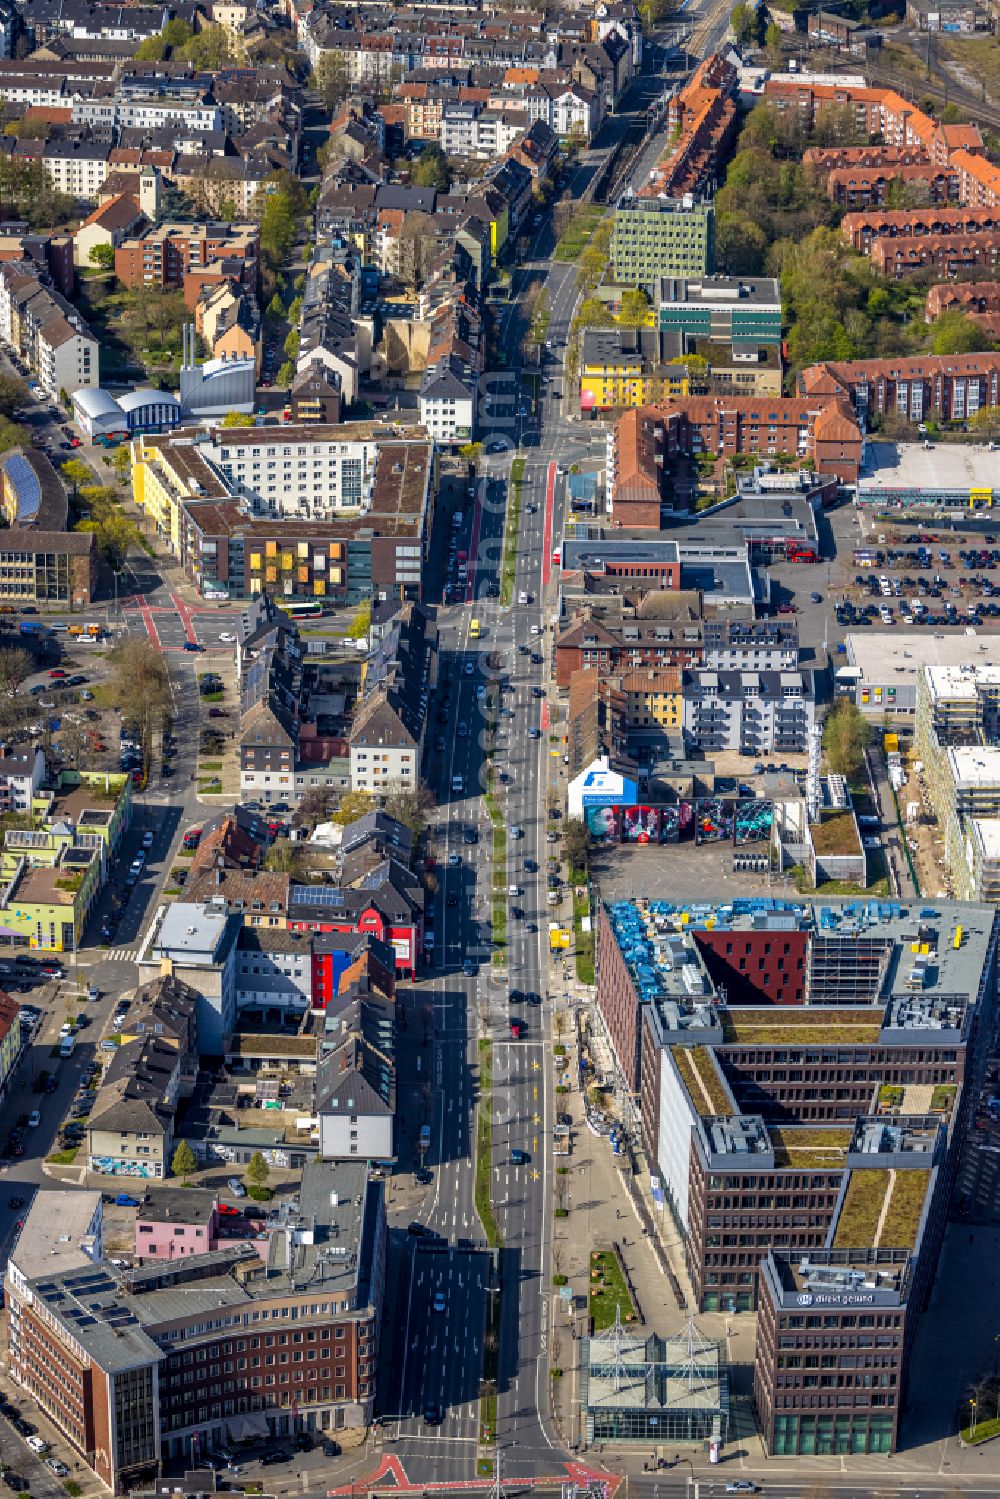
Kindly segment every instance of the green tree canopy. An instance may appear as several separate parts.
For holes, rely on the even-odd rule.
[[[357,640],[366,637],[370,631],[371,623],[371,601],[366,599],[359,603],[347,631],[348,637]]]
[[[197,1160],[191,1146],[187,1141],[182,1139],[178,1143],[171,1160],[171,1169],[173,1174],[186,1182],[189,1177],[197,1168]]]
[[[415,164],[412,173],[412,180],[415,186],[435,188],[442,192],[447,192],[451,182],[451,176],[446,157],[439,146],[432,144],[425,147]]]
[[[869,725],[853,701],[848,698],[840,698],[834,704],[826,719],[823,731],[823,745],[831,771],[851,779],[859,773],[864,763],[864,751],[869,742],[871,730]]]
[[[752,5],[747,3],[743,0],[739,0],[730,13],[730,24],[737,44],[743,46],[755,45],[758,40],[758,21],[756,12]]]
[[[221,423],[222,428],[234,429],[251,428],[256,424],[253,414],[234,411],[226,412]]]
[[[232,38],[230,32],[220,24],[210,24],[202,28],[175,50],[194,67],[210,71],[218,71],[230,65],[234,60]]]
[[[246,1172],[247,1177],[255,1187],[260,1188],[266,1186],[270,1173],[270,1168],[262,1153],[258,1150],[253,1153],[247,1165]]]
[[[975,321],[959,310],[949,310],[940,314],[931,326],[931,349],[935,355],[956,355],[984,351],[991,347],[990,341],[982,329]]]
[[[26,383],[18,377],[0,373],[0,416],[9,419],[28,400],[28,389]]]
[[[92,246],[88,255],[89,263],[102,270],[113,270],[115,261],[115,252],[113,246],[109,243],[97,243]]]
[[[631,288],[622,294],[619,314],[616,321],[622,326],[632,328],[638,328],[646,325],[651,301],[643,288]]]
[[[341,826],[346,826],[372,810],[375,804],[371,795],[365,791],[346,791],[342,797],[339,808],[331,816],[331,820]]]

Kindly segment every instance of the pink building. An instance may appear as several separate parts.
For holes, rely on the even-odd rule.
[[[208,1253],[218,1247],[220,1217],[217,1194],[213,1191],[198,1189],[149,1189],[146,1200],[137,1212],[135,1231],[135,1255],[143,1260],[156,1259],[172,1259]]]

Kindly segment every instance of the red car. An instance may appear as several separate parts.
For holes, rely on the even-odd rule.
[[[219,1211],[221,1215],[228,1216],[239,1216],[239,1210],[229,1204],[223,1203],[219,1203]]]
[[[71,448],[78,448],[81,444],[81,439],[72,436],[69,440]]]
[[[48,675],[50,679],[63,679],[67,676],[67,672],[64,669],[56,668],[49,670]]]
[[[516,1039],[520,1038],[523,1032],[523,1023],[517,1019],[510,1020],[510,1031],[513,1038]]]

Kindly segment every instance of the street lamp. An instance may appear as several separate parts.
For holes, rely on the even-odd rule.
[[[974,1437],[976,1429],[976,1418],[977,1402],[974,1397],[970,1397],[969,1402],[972,1409],[970,1435]]]

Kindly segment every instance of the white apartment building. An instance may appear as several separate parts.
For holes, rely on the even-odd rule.
[[[111,148],[109,143],[70,140],[49,142],[45,146],[42,159],[45,171],[56,189],[78,200],[95,201],[108,173]]]
[[[364,437],[352,437],[353,427],[217,429],[210,440],[199,445],[203,456],[217,465],[239,494],[249,501],[255,514],[263,516],[293,515],[320,520],[340,511],[365,509],[369,507],[379,443],[374,433]]]

